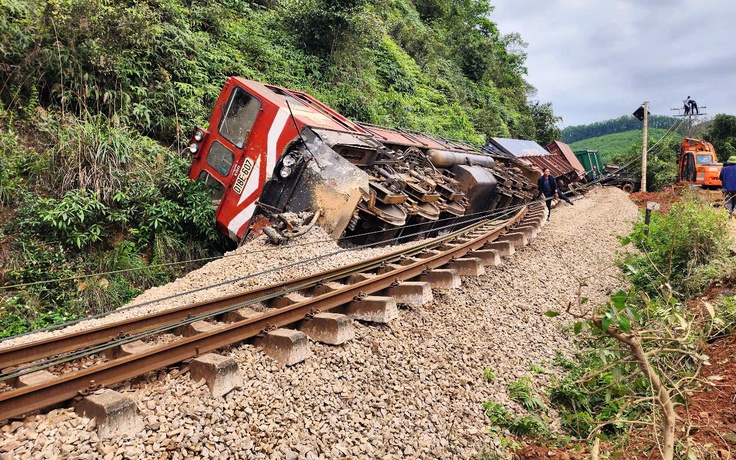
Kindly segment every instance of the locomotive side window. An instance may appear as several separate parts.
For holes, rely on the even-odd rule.
[[[198,180],[203,182],[208,185],[211,189],[212,193],[213,204],[218,206],[225,192],[225,188],[223,184],[213,177],[206,171],[202,170],[198,176]]]
[[[260,101],[240,87],[235,87],[228,101],[218,128],[220,134],[238,148],[243,148],[252,128],[261,106]]]
[[[214,141],[210,147],[209,151],[206,158],[207,164],[223,176],[228,176],[234,161],[234,153],[232,152],[219,142]]]

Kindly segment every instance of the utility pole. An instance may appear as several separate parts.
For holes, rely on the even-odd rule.
[[[641,191],[646,193],[646,183],[647,161],[648,139],[648,101],[645,101],[643,105],[643,129],[642,152],[642,164]]]

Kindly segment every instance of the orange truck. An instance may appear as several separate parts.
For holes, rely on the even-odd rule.
[[[701,139],[689,138],[684,138],[682,142],[681,152],[678,161],[678,182],[683,183],[700,185],[706,188],[717,188],[721,187],[721,182],[718,178],[723,165],[719,163],[712,144]]]

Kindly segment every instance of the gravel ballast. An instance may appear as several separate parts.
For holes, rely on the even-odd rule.
[[[214,261],[168,284],[149,289],[127,305],[102,317],[85,320],[67,327],[9,338],[0,342],[0,349],[20,345],[97,327],[152,313],[240,293],[272,285],[284,280],[299,278],[378,257],[422,243],[418,241],[385,247],[353,248],[342,248],[320,228],[315,227],[306,235],[293,243],[280,246],[270,244],[266,236],[262,236]]]
[[[136,399],[146,426],[145,431],[117,441],[99,441],[93,423],[65,408],[0,426],[0,458],[238,458],[311,459],[334,458],[471,458],[494,443],[481,404],[492,399],[514,409],[506,393],[507,384],[523,376],[531,376],[537,385],[546,383],[547,375],[531,372],[531,364],[553,373],[550,363],[558,350],[569,354],[572,338],[564,317],[548,318],[543,313],[566,304],[575,297],[579,280],[588,280],[583,294],[594,302],[602,302],[610,292],[620,287],[613,261],[619,245],[616,235],[626,234],[639,213],[626,194],[617,189],[597,188],[571,206],[564,204],[552,211],[551,220],[535,240],[480,278],[464,278],[461,289],[434,293],[434,300],[424,306],[400,311],[400,318],[384,326],[355,323],[356,339],[338,347],[312,343],[313,357],[293,367],[282,367],[248,344],[222,352],[238,360],[245,384],[221,399],[209,398],[206,386],[173,369],[152,374],[147,380],[117,389]],[[492,383],[485,380],[482,372],[490,367],[497,378]],[[213,283],[228,267],[221,266],[210,271]]]

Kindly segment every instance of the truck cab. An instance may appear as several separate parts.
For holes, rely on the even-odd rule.
[[[700,139],[690,138],[684,138],[682,142],[681,152],[678,161],[678,182],[716,188],[721,186],[721,182],[718,178],[723,165],[719,163],[713,147],[710,143]]]

